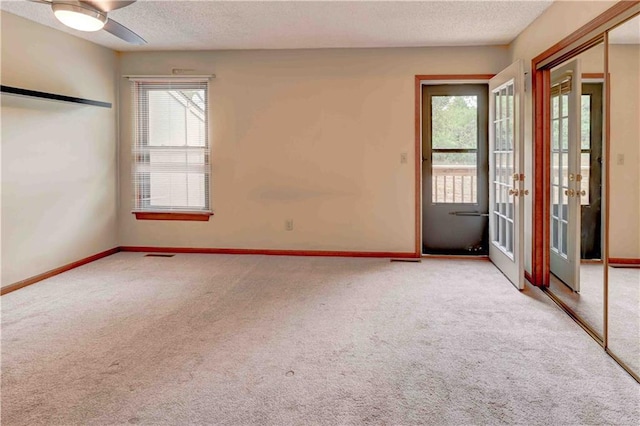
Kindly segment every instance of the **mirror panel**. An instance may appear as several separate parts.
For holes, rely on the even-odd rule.
[[[549,293],[577,318],[600,340],[604,341],[604,277],[603,246],[604,238],[603,213],[603,190],[604,80],[605,60],[604,43],[601,43],[551,70],[551,130],[550,157],[551,161],[550,180],[550,244],[551,252]],[[579,83],[572,84],[572,71],[579,74]],[[572,114],[577,114],[578,124],[573,123]]]
[[[609,31],[610,120],[609,167],[609,240],[608,301],[608,349],[637,375],[640,375],[640,106],[640,15]]]

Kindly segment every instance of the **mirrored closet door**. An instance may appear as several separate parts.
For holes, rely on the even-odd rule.
[[[535,191],[534,215],[543,219],[534,221],[533,268],[532,277],[555,302],[571,316],[625,369],[640,383],[640,2],[620,1],[602,14],[533,59],[533,85],[535,118],[534,139]]]
[[[640,374],[640,15],[609,31],[608,36],[608,71],[610,84],[609,95],[610,134],[608,148],[609,181],[608,262],[608,283],[607,350],[637,378]]]

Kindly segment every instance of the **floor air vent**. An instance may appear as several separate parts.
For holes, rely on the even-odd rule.
[[[176,255],[174,254],[168,254],[154,253],[151,253],[147,254],[143,257],[159,257],[168,258],[173,257]]]

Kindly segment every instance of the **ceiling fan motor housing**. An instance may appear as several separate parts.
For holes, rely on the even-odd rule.
[[[89,4],[80,1],[68,0],[57,1],[53,0],[51,6],[56,18],[66,25],[81,31],[96,31],[102,29],[107,21],[107,14],[101,11]]]

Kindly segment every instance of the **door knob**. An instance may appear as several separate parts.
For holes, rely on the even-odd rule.
[[[586,191],[584,190],[580,190],[582,191],[578,191],[578,195],[583,196],[587,195],[586,194]]]
[[[569,197],[573,197],[575,195],[575,191],[573,189],[569,189],[564,191],[564,194]]]
[[[508,193],[510,194],[508,195],[512,195],[517,196],[519,195],[519,190],[517,189],[510,189]]]

